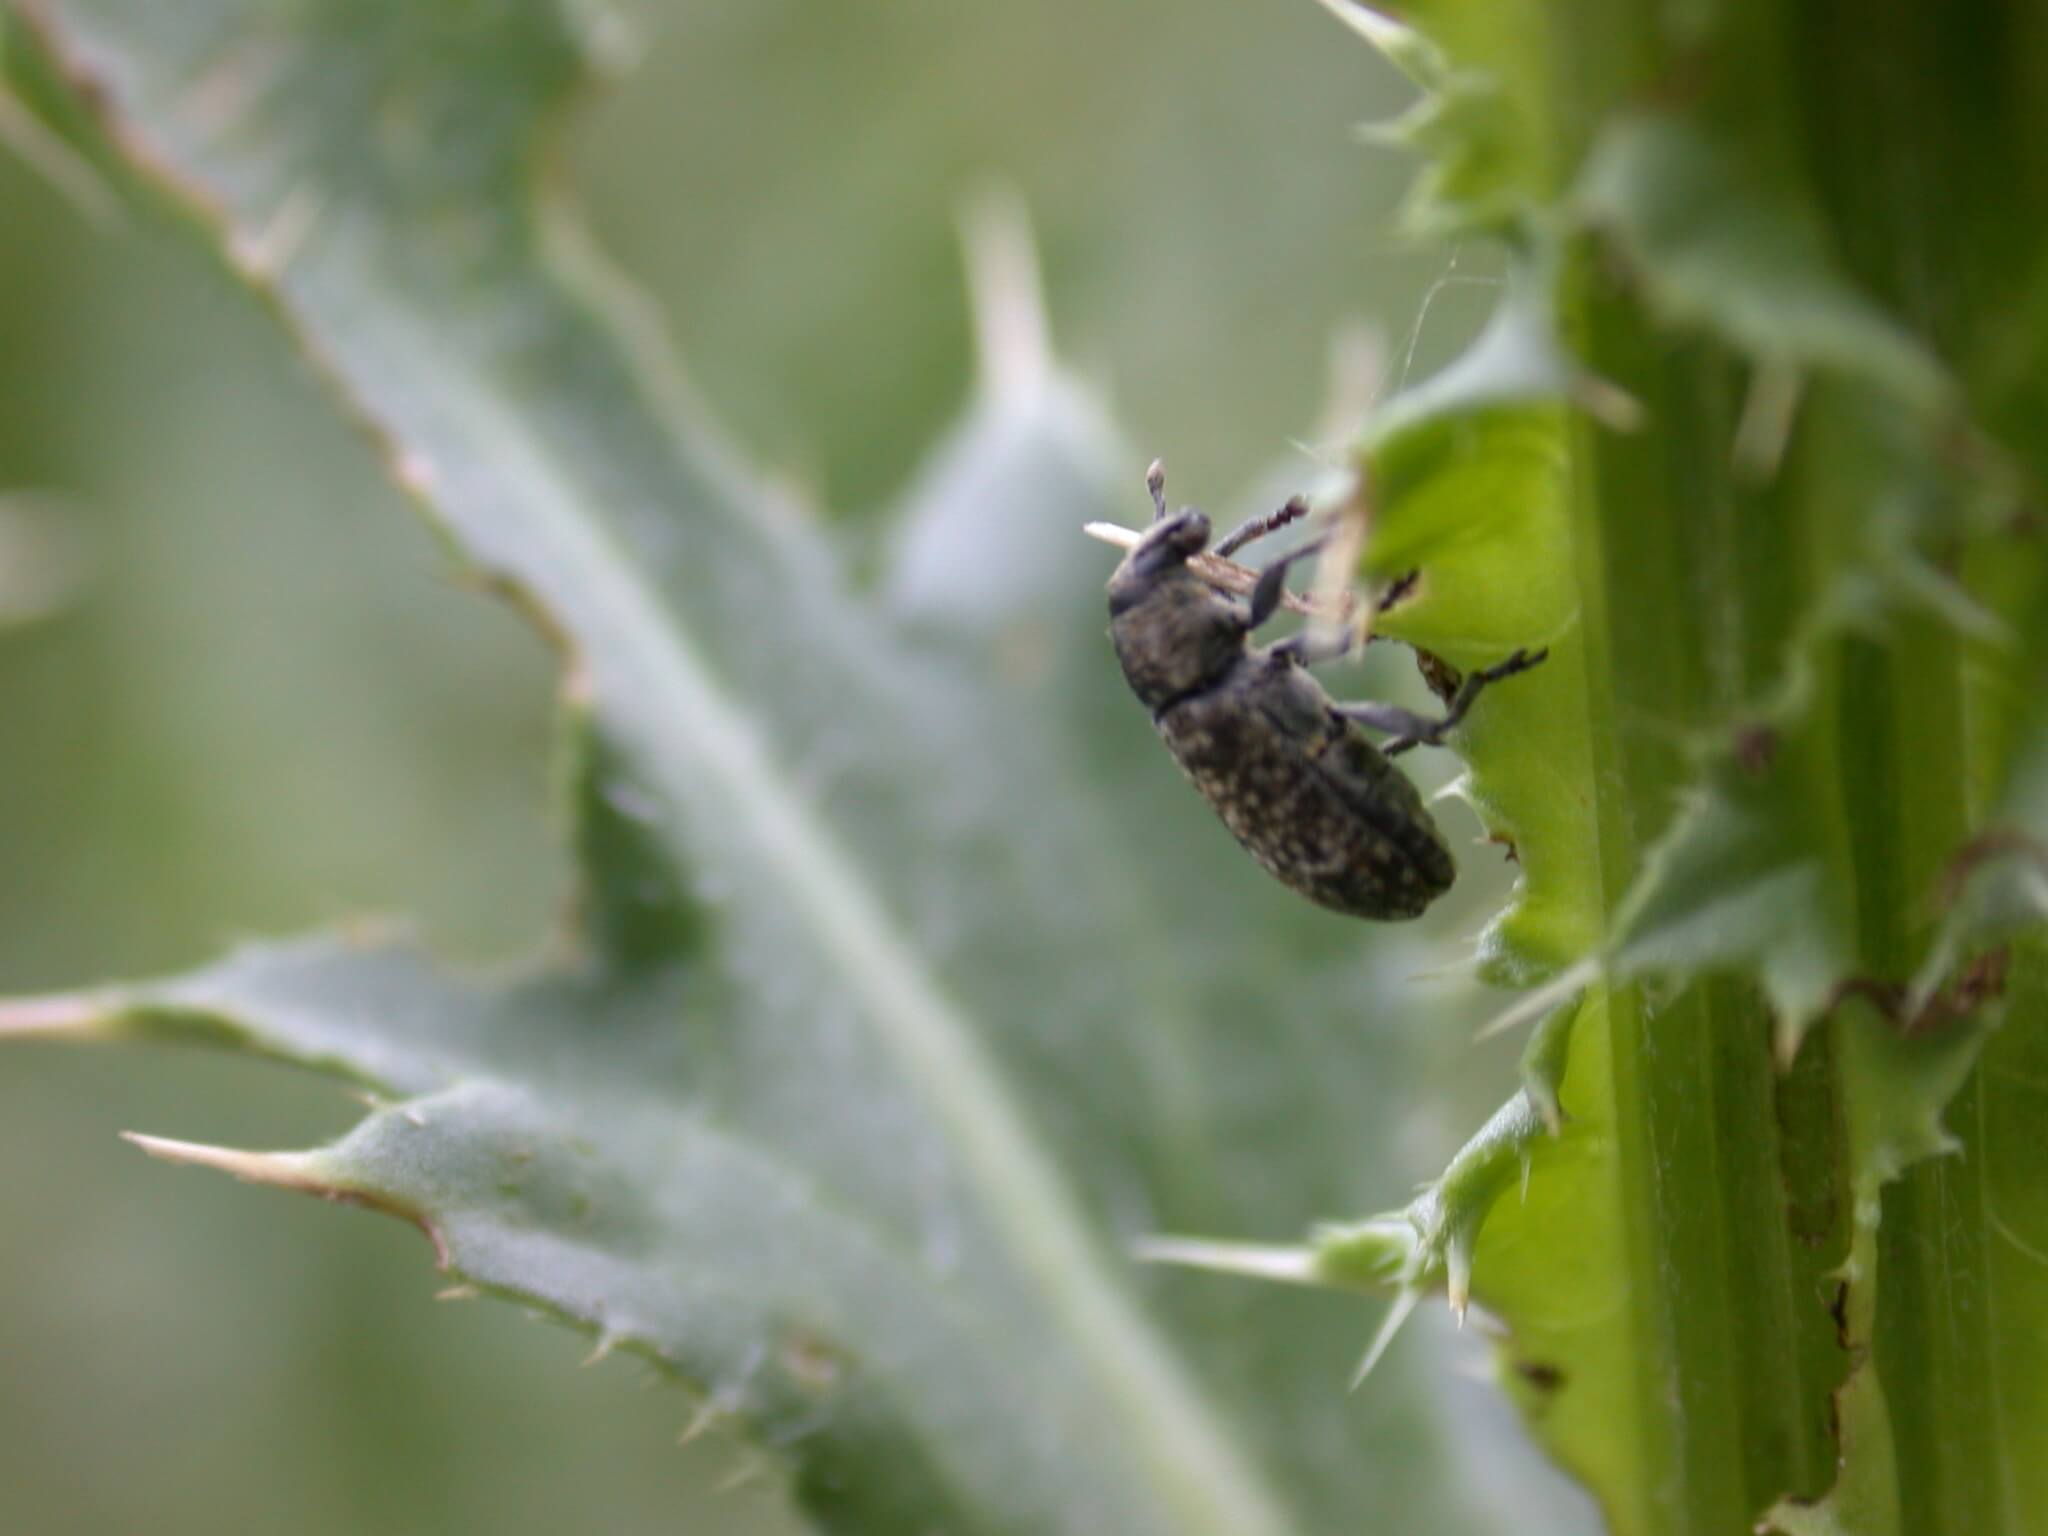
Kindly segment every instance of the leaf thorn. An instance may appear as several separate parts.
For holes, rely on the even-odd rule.
[[[450,1253],[440,1231],[420,1213],[388,1196],[369,1190],[345,1187],[320,1174],[317,1154],[286,1152],[257,1152],[123,1131],[120,1135],[147,1155],[160,1161],[224,1172],[244,1182],[269,1186],[398,1216],[415,1224],[432,1244],[438,1268],[448,1268]]]
[[[1349,1390],[1355,1393],[1374,1368],[1420,1299],[1420,1289],[1405,1286],[1398,1294],[1350,1381]]]
[[[31,997],[0,1004],[0,1040],[12,1038],[86,1039],[105,1034],[109,1011],[88,994],[59,994],[42,997]]]
[[[1602,969],[1599,957],[1589,956],[1568,967],[1546,983],[1529,991],[1481,1028],[1474,1037],[1476,1043],[1484,1042],[1537,1019],[1598,978]]]
[[[1323,1283],[1313,1250],[1304,1247],[1220,1241],[1162,1235],[1141,1238],[1132,1244],[1131,1253],[1138,1262],[1164,1264],[1276,1281],[1310,1285]]]
[[[755,1454],[742,1447],[742,1455],[737,1465],[714,1485],[714,1492],[723,1494],[736,1491],[763,1478],[769,1469],[769,1463],[765,1457]]]
[[[1041,392],[1052,374],[1052,349],[1034,236],[1022,195],[1011,185],[996,182],[977,191],[960,211],[959,222],[984,393],[992,400],[1013,402],[1030,399]]]
[[[687,1447],[713,1428],[723,1414],[723,1410],[715,1400],[707,1399],[697,1407],[691,1418],[678,1435],[676,1442],[678,1448]]]

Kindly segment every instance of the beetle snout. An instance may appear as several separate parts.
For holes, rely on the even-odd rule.
[[[1187,508],[1167,520],[1154,525],[1146,537],[1147,552],[1163,561],[1181,562],[1201,552],[1209,543],[1211,524],[1206,515],[1193,508]]]
[[[1205,549],[1211,532],[1208,517],[1191,507],[1152,524],[1115,570],[1109,585],[1111,615],[1122,614],[1146,599],[1163,582],[1171,581],[1182,569],[1189,558]]]

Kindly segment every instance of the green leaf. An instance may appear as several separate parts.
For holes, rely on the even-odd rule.
[[[1377,621],[1376,631],[1427,649],[1463,671],[1496,662],[1517,648],[1550,650],[1546,664],[1489,694],[1460,739],[1470,769],[1457,788],[1476,808],[1489,832],[1518,858],[1520,878],[1512,904],[1491,923],[1479,943],[1481,974],[1498,985],[1524,985],[1552,974],[1589,952],[1597,936],[1583,850],[1591,835],[1581,654],[1575,634],[1579,610],[1570,556],[1565,399],[1576,387],[1575,372],[1551,341],[1551,317],[1535,274],[1521,272],[1476,342],[1441,372],[1388,401],[1368,425],[1359,452],[1373,519],[1363,569],[1382,583],[1412,570],[1422,574],[1414,595]]]
[[[64,0],[32,10],[45,44],[127,153],[163,183],[296,332],[474,574],[515,596],[561,644],[567,669],[558,783],[580,872],[574,921],[548,955],[509,977],[456,977],[401,941],[324,938],[251,948],[182,978],[12,1004],[0,1033],[179,1040],[283,1058],[370,1089],[379,1106],[336,1146],[257,1155],[155,1142],[155,1151],[406,1216],[432,1233],[447,1272],[661,1361],[787,1465],[804,1508],[823,1528],[1257,1533],[1338,1528],[1363,1508],[1403,1508],[1441,1532],[1471,1528],[1455,1441],[1388,1378],[1339,1420],[1358,1320],[1323,1310],[1279,1315],[1249,1339],[1236,1295],[1128,1266],[1128,1247],[1151,1230],[1285,1230],[1357,1199],[1360,1171],[1394,1166],[1385,1038],[1351,1026],[1372,996],[1359,930],[1268,886],[1174,775],[1102,642],[1104,559],[1078,525],[1144,501],[1135,465],[1088,400],[1060,376],[1012,357],[916,485],[872,600],[856,595],[820,531],[718,440],[663,361],[658,324],[603,274],[555,199],[531,184],[554,116],[591,70],[588,34],[545,0],[443,3]]]
[[[1482,66],[1453,65],[1449,53],[1427,34],[1432,7],[1418,7],[1420,26],[1396,20],[1355,0],[1321,0],[1327,10],[1375,47],[1423,92],[1401,116],[1366,129],[1367,140],[1412,149],[1425,163],[1403,206],[1402,227],[1410,236],[1434,238],[1512,230],[1542,197],[1550,174],[1542,136],[1533,131],[1527,57],[1508,48]],[[1467,29],[1454,17],[1440,17],[1453,45],[1467,38]],[[1496,11],[1527,11],[1520,5]]]
[[[1158,1255],[1196,1267],[1354,1290],[1377,1284],[1403,1293],[1389,1324],[1405,1316],[1405,1298],[1441,1290],[1461,1315],[1469,1299],[1510,1325],[1496,1347],[1501,1379],[1549,1452],[1597,1492],[1615,1530],[1638,1529],[1648,1498],[1635,1426],[1628,1284],[1604,999],[1579,961],[1599,946],[1604,929],[1591,757],[1592,710],[1571,531],[1568,398],[1584,395],[1582,377],[1553,343],[1550,310],[1534,273],[1520,272],[1473,346],[1436,375],[1387,402],[1367,424],[1357,455],[1371,521],[1362,574],[1375,584],[1418,570],[1415,593],[1376,621],[1376,632],[1414,643],[1465,669],[1496,661],[1516,647],[1549,647],[1547,661],[1484,695],[1456,743],[1469,768],[1456,784],[1493,836],[1516,851],[1518,880],[1510,903],[1479,938],[1480,973],[1491,982],[1561,995],[1527,1091],[1509,1099],[1412,1202],[1361,1223],[1322,1227],[1293,1251],[1183,1240]]]
[[[1709,327],[1746,352],[1765,361],[1841,371],[1868,379],[1925,409],[1942,405],[1950,386],[1927,348],[1841,277],[1829,257],[1822,226],[1804,189],[1792,184],[1784,162],[1703,121],[1669,113],[1644,113],[1610,120],[1588,156],[1571,200],[1576,216],[1607,237],[1641,282],[1649,307],[1672,324]]]
[[[1462,637],[1426,604],[1449,593],[1461,623],[1496,646],[1527,627],[1524,593],[1568,590],[1574,619],[1547,668],[1481,706],[1468,745],[1475,785],[1503,784],[1529,890],[1501,926],[1490,979],[1536,987],[1508,1016],[1544,1020],[1528,1054],[1526,1100],[1507,1103],[1405,1214],[1417,1237],[1399,1283],[1465,1291],[1505,1319],[1508,1383],[1553,1454],[1588,1480],[1616,1531],[1741,1530],[1769,1512],[1839,1531],[2012,1529],[2008,1446],[2026,1421],[1983,1399],[1996,1350],[1976,1300],[1998,1282],[1980,1212],[2003,1154],[1966,1082],[2001,1007],[2007,955],[1992,942],[2039,925],[2041,846],[2030,815],[2027,728],[2042,696],[2040,569],[2015,471],[1954,419],[1960,393],[1927,341],[1839,268],[1824,204],[1802,180],[1766,88],[1803,40],[1768,20],[1701,11],[1680,22],[1622,6],[1549,42],[1549,62],[1570,61],[1570,109],[1506,54],[1522,16],[1446,1],[1403,11],[1442,47],[1430,89],[1467,71],[1498,83],[1549,135],[1527,160],[1567,169],[1510,231],[1526,276],[1469,356],[1369,426],[1360,452],[1376,518],[1370,573],[1424,570],[1424,600],[1383,627],[1433,647]],[[1620,436],[1563,416],[1562,401],[1595,399],[1560,355],[1559,332],[1639,407],[1641,432]],[[1488,157],[1496,127],[1446,119],[1436,169]],[[1977,388],[2012,415],[2022,343],[2012,342]],[[1829,191],[1866,214],[1885,200],[1845,175]],[[1467,529],[1499,558],[1450,575]],[[1555,920],[1517,935],[1543,893]],[[1971,834],[1972,800],[1991,807],[1991,831]]]
[[[9,15],[0,11],[0,151],[18,160],[83,216],[104,226],[117,223],[121,210],[115,194],[101,178],[96,167],[67,141],[64,135],[43,120],[16,86],[21,49],[9,50],[10,35],[19,24]]]
[[[1356,0],[1320,0],[1326,10],[1368,42],[1418,86],[1427,91],[1440,87],[1449,71],[1449,64],[1441,50],[1417,29]]]

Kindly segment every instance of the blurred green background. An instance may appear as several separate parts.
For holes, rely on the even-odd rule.
[[[1354,142],[1352,126],[1401,104],[1394,76],[1310,3],[918,0],[858,8],[815,0],[701,0],[638,7],[641,64],[574,126],[569,169],[604,244],[661,301],[696,382],[745,443],[842,517],[856,546],[964,400],[973,372],[955,221],[963,197],[993,176],[1016,185],[1034,214],[1061,351],[1112,397],[1134,443],[1169,458],[1179,495],[1222,505],[1285,459],[1318,418],[1330,338],[1348,318],[1378,321],[1394,363],[1427,367],[1469,334],[1486,292],[1452,282],[1450,253],[1403,250],[1390,231],[1407,165]],[[28,545],[74,562],[81,584],[62,612],[0,628],[0,991],[23,992],[189,964],[231,939],[367,912],[409,912],[441,948],[481,960],[518,952],[548,921],[562,878],[544,815],[551,658],[511,612],[451,584],[437,549],[251,302],[189,236],[140,216],[97,230],[9,157],[0,159],[0,564]],[[12,1047],[0,1075],[0,1520],[5,1532],[786,1530],[775,1488],[731,1442],[674,1443],[689,1406],[625,1361],[578,1371],[579,1341],[495,1305],[441,1304],[418,1237],[399,1225],[146,1165],[113,1135],[124,1126],[253,1146],[305,1144],[354,1118],[330,1088],[225,1059]],[[1374,1181],[1398,1199],[1502,1093],[1512,1048],[1475,1054],[1449,1021],[1430,1057],[1441,1110],[1417,1122],[1412,1164]]]

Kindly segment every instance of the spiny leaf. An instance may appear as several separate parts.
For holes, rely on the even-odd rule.
[[[23,50],[9,50],[10,34],[20,25],[9,14],[0,11],[0,150],[21,162],[84,217],[106,227],[117,223],[122,212],[120,203],[95,166],[40,116],[16,89],[14,77]]]
[[[1560,1457],[1586,1474],[1617,1530],[1749,1520],[1787,1485],[1817,1491],[1834,1468],[1825,1437],[1854,1460],[1840,1497],[1898,1526],[1886,1392],[1866,1351],[1936,1352],[1909,1303],[1888,1334],[1878,1319],[1878,1208],[1953,1184],[1945,1115],[1997,1015],[2005,960],[1985,943],[2035,921],[2038,858],[2011,727],[2048,676],[2025,638],[2040,608],[1981,595],[2026,584],[1997,566],[2041,567],[2022,530],[1983,513],[2025,501],[2009,470],[1954,420],[1960,393],[1930,347],[1840,270],[1815,198],[1746,94],[1776,61],[1773,26],[1702,13],[1680,58],[1656,26],[1601,39],[1599,81],[1547,126],[1564,196],[1511,229],[1535,283],[1521,368],[1467,361],[1443,400],[1408,407],[1423,429],[1405,475],[1400,401],[1362,447],[1395,526],[1417,483],[1456,509],[1456,455],[1503,500],[1572,508],[1558,565],[1510,539],[1501,545],[1538,586],[1553,568],[1576,586],[1581,624],[1558,650],[1570,669],[1518,692],[1546,718],[1514,720],[1505,696],[1480,725],[1544,743],[1547,723],[1580,751],[1551,786],[1527,760],[1503,778],[1525,800],[1513,823],[1523,860],[1551,860],[1561,945],[1508,981],[1551,977],[1516,1014],[1549,1017],[1530,1054],[1530,1102],[1562,1101],[1563,1143],[1532,1137],[1527,1206],[1483,1176],[1533,1114],[1510,1103],[1413,1210],[1427,1231],[1477,1231],[1472,1288],[1510,1323],[1520,1398]],[[1543,44],[1509,59],[1519,7],[1498,20],[1449,0],[1403,10],[1442,47],[1429,89],[1469,72],[1544,118]],[[1646,440],[1628,443],[1552,415],[1549,478],[1528,472],[1545,404],[1571,393],[1547,316],[1554,300],[1595,359],[1645,400]],[[1578,1255],[1620,1286],[1607,1316],[1543,1342]],[[1495,125],[1454,119],[1436,103],[1438,169],[1487,160]],[[1966,843],[1955,811],[1968,773],[2001,805],[2000,832]],[[1479,576],[1471,617],[1514,624],[1516,595]],[[1529,1206],[1570,1202],[1539,1241],[1502,1253]],[[1963,714],[1954,663],[1968,650],[1995,705]],[[1750,977],[1773,1006],[1780,1069],[1753,1057],[1767,1033]],[[1475,730],[1476,778],[1508,761]],[[1413,524],[1442,541],[1460,522],[1434,509]],[[1935,1288],[1939,1260],[1886,1258]],[[1842,1265],[1831,1317],[1820,1306],[1829,1261]],[[1730,374],[1748,390],[1739,418],[1723,405]],[[1685,83],[1686,111],[1643,107]],[[1583,1161],[1546,1164],[1543,1153],[1577,1146]],[[1586,230],[1608,263],[1581,264]],[[1455,1292],[1450,1242],[1433,1250]],[[1567,814],[1568,784],[1581,786],[1583,817]],[[1764,1371],[1727,1367],[1748,1349]]]
[[[1419,31],[1358,0],[1320,0],[1326,9],[1395,64],[1413,83],[1427,91],[1440,86],[1449,68],[1442,52]]]
[[[1419,570],[1419,589],[1377,622],[1378,632],[1421,646],[1463,670],[1491,664],[1517,648],[1550,650],[1545,664],[1487,695],[1460,740],[1471,771],[1458,783],[1492,836],[1519,861],[1516,897],[1479,940],[1481,973],[1498,984],[1521,985],[1546,976],[1587,952],[1598,932],[1584,917],[1593,905],[1582,887],[1592,868],[1579,854],[1589,835],[1582,666],[1565,502],[1568,486],[1563,416],[1575,373],[1552,342],[1549,309],[1535,274],[1521,273],[1471,347],[1436,375],[1387,402],[1368,424],[1359,453],[1372,518],[1365,572],[1383,581]]]
[[[1514,986],[1551,978],[1565,998],[1531,1092],[1512,1096],[1414,1201],[1359,1224],[1326,1224],[1283,1256],[1210,1242],[1176,1243],[1166,1255],[1183,1264],[1350,1290],[1374,1284],[1403,1298],[1441,1291],[1460,1314],[1469,1299],[1511,1324],[1499,1347],[1503,1381],[1525,1406],[1545,1446],[1591,1483],[1621,1523],[1646,1500],[1628,1427],[1633,1416],[1630,1346],[1619,1330],[1628,1299],[1602,993],[1579,997],[1596,973],[1569,966],[1597,948],[1604,929],[1588,738],[1591,720],[1568,511],[1567,401],[1581,392],[1579,374],[1555,345],[1543,285],[1522,272],[1473,346],[1434,377],[1388,401],[1367,424],[1359,449],[1360,491],[1372,517],[1362,573],[1377,586],[1412,569],[1422,573],[1416,594],[1378,619],[1375,632],[1419,644],[1465,668],[1496,661],[1516,646],[1548,646],[1547,662],[1486,694],[1457,743],[1470,768],[1459,784],[1490,830],[1514,850],[1521,875],[1513,902],[1480,941],[1483,975]],[[1562,1101],[1565,1120],[1553,1134],[1551,1101]]]
[[[327,1189],[414,1215],[440,1237],[451,1271],[663,1360],[788,1461],[806,1509],[827,1529],[1269,1531],[1328,1528],[1379,1499],[1463,1524],[1442,1441],[1388,1386],[1357,1431],[1405,1453],[1373,1461],[1327,1430],[1352,1336],[1327,1316],[1276,1325],[1250,1359],[1214,1292],[1179,1286],[1140,1308],[1120,1248],[1160,1228],[1243,1230],[1346,1204],[1357,1169],[1386,1161],[1373,1072],[1385,1043],[1337,1026],[1361,1007],[1358,933],[1264,887],[1170,773],[1101,642],[1103,561],[1072,529],[1106,513],[1113,459],[1135,464],[1070,382],[1005,374],[920,481],[876,605],[855,597],[819,531],[734,459],[662,363],[657,320],[630,305],[529,175],[549,147],[542,128],[587,73],[586,36],[545,0],[467,6],[317,1],[286,16],[252,0],[206,0],[168,12],[139,0],[54,0],[33,10],[51,52],[101,107],[119,144],[182,199],[305,341],[469,565],[535,612],[568,654],[560,782],[581,869],[578,921],[545,962],[505,978],[456,978],[402,944],[319,940],[253,949],[181,979],[15,1006],[9,1019],[265,1052],[371,1086],[381,1106],[337,1146],[289,1156]]]
[[[1403,206],[1402,225],[1410,236],[1435,238],[1515,230],[1546,197],[1552,175],[1545,137],[1535,130],[1540,106],[1535,90],[1543,17],[1523,0],[1492,4],[1480,25],[1458,5],[1407,5],[1400,21],[1356,0],[1321,0],[1326,9],[1377,49],[1422,91],[1418,101],[1397,119],[1367,129],[1369,140],[1411,148],[1423,158],[1423,167]],[[1474,48],[1480,40],[1503,42],[1501,48]]]
[[[1577,216],[1611,239],[1643,283],[1648,304],[1672,324],[1711,327],[1752,356],[1865,377],[1923,408],[1940,406],[1950,389],[1943,372],[1925,347],[1847,283],[1831,265],[1821,228],[1800,188],[1785,184],[1786,167],[1743,154],[1736,136],[1674,113],[1645,113],[1609,122],[1587,159],[1572,199]]]

